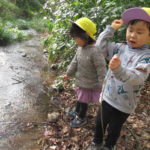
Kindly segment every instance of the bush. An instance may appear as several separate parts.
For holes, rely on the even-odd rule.
[[[55,0],[50,0],[45,3],[44,7],[44,13],[47,18],[48,18],[49,22],[49,29],[50,35],[45,41],[45,45],[49,52],[49,58],[53,60],[54,63],[60,59],[61,59],[60,66],[65,61],[66,63],[70,61],[74,54],[74,47],[75,49],[74,43],[70,37],[69,36],[68,31],[70,27],[71,24],[70,24],[69,20],[73,20],[73,21],[79,18],[84,16],[88,17],[94,21],[97,25],[98,33],[97,31],[96,37],[105,28],[107,24],[111,24],[112,20],[117,19],[121,17],[121,13],[126,9],[131,7],[146,6],[150,6],[150,1],[138,0],[140,1],[134,0],[130,1],[130,0],[91,0],[79,0],[73,1]],[[114,40],[118,42],[126,40],[125,39],[125,28],[122,28],[120,32],[119,32],[115,35]],[[67,64],[66,65],[62,65],[62,66],[66,66]]]
[[[0,45],[7,45],[15,41],[21,41],[27,39],[28,35],[23,32],[19,30],[17,29],[19,28],[13,28],[13,25],[9,22],[7,23],[5,23],[5,25],[1,23],[0,26]]]
[[[33,17],[35,18],[31,18],[33,19],[29,21],[29,26],[37,31],[42,32],[47,32],[48,28],[48,25],[47,20],[39,17]]]
[[[28,36],[23,32],[20,30],[25,30],[31,28],[33,28],[38,31],[45,31],[47,27],[47,21],[42,19],[41,18],[41,14],[37,12],[39,12],[41,11],[42,5],[45,1],[46,0],[1,0],[0,3],[0,7],[1,11],[0,16],[0,45],[6,45],[12,42],[16,41],[20,41],[25,40]],[[31,18],[26,18],[26,20],[22,19],[24,17],[29,17]],[[26,14],[28,15],[23,15]]]
[[[17,19],[15,23],[14,23],[18,29],[22,30],[26,30],[30,28],[29,23],[28,21],[21,19]]]
[[[21,13],[20,13],[22,17],[28,18],[32,18],[35,13],[36,12],[37,12],[41,9],[43,4],[46,0],[16,0],[16,5],[21,9]]]
[[[19,15],[20,11],[18,7],[13,3],[9,0],[1,0],[0,3],[0,11],[1,9],[0,13],[0,17],[4,19],[2,20],[13,20],[17,15],[18,13]]]
[[[7,32],[5,30],[1,24],[0,27],[0,44],[1,46],[9,44],[11,41],[11,35]]]

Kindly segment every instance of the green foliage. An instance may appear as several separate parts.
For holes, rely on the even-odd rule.
[[[15,27],[16,25],[18,29],[22,30],[26,30],[30,28],[29,22],[25,20],[21,19],[17,19],[14,23]]]
[[[15,1],[17,6],[21,9],[21,16],[24,17],[29,17],[27,18],[32,17],[34,16],[32,15],[35,15],[37,11],[39,11],[42,7],[42,6],[45,1],[46,0],[17,0]]]
[[[32,18],[35,14],[36,16],[38,11],[39,12],[42,8],[42,6],[46,0],[1,0],[0,3],[0,11],[1,9],[0,17],[4,18],[2,19],[12,20],[17,17],[23,17],[30,18],[28,17]]]
[[[0,42],[1,44],[0,45],[5,45],[9,43],[10,43],[11,39],[11,35],[7,32],[5,31],[2,24],[0,24]]]
[[[47,32],[48,28],[48,22],[47,24],[48,21],[47,20],[40,17],[35,17],[31,19],[28,23],[30,27],[31,28],[32,28],[39,32]]]
[[[75,48],[74,44],[75,44],[69,35],[69,29],[71,24],[68,20],[72,20],[74,21],[79,18],[81,17],[85,17],[85,16],[91,19],[97,24],[97,28],[98,32],[97,31],[96,37],[97,37],[99,33],[103,31],[103,29],[115,19],[121,18],[121,15],[124,10],[128,8],[135,7],[146,7],[150,6],[150,1],[142,0],[136,1],[138,0],[91,0],[72,0],[68,1],[62,0],[48,0],[45,4],[43,8],[44,8],[44,10],[43,14],[47,17],[49,21],[48,23],[50,35],[45,41],[45,45],[47,48],[49,52],[49,58],[55,62],[59,60],[59,59],[63,60],[60,63],[60,67],[62,67],[66,66],[74,54],[74,50]],[[125,39],[125,28],[121,28],[120,32],[116,33],[114,40],[118,42],[126,40]]]
[[[13,3],[9,1],[11,0],[1,0],[0,3],[0,11],[1,9],[0,13],[0,17],[4,19],[8,19],[11,20],[15,18],[16,17],[16,13],[17,15],[20,11],[19,8]]]
[[[11,43],[15,41],[21,41],[27,39],[28,35],[26,34],[22,31],[18,30],[17,26],[15,29],[13,26],[14,25],[10,23],[12,22],[6,22],[5,25],[2,23],[0,25],[0,45],[6,45]]]
[[[28,36],[21,30],[25,30],[31,28],[32,28],[38,31],[45,31],[47,27],[47,20],[43,20],[41,14],[37,12],[39,12],[41,11],[42,5],[45,1],[46,0],[1,0],[0,3],[0,11],[1,9],[0,18],[0,45],[5,45],[15,41],[20,41],[25,40]],[[23,20],[23,17],[30,17],[28,18],[24,18]]]

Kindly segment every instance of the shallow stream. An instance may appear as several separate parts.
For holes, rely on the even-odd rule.
[[[0,132],[0,150],[40,150],[40,144],[38,144],[38,140],[43,136],[44,124],[46,122],[48,107],[48,101],[49,97],[44,93],[43,78],[42,74],[44,69],[48,65],[46,60],[44,57],[42,48],[41,44],[41,40],[42,36],[34,31],[30,31],[33,36],[30,40],[19,43],[17,43],[4,47],[0,47],[0,127],[1,125]]]

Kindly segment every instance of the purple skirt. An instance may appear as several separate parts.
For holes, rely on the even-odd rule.
[[[74,91],[76,91],[78,101],[85,103],[94,103],[98,104],[99,102],[100,95],[101,91],[101,89],[88,89],[82,88],[78,88]]]

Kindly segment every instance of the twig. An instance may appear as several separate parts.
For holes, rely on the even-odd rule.
[[[19,122],[15,122],[11,121],[13,122],[9,121],[0,121],[0,125],[1,123],[10,124],[28,124],[41,125],[49,125],[53,122],[28,122],[30,121],[24,122],[26,121],[22,122],[21,121]]]
[[[136,150],[141,150],[141,141],[140,143],[138,136],[137,138],[136,134],[134,134],[133,130],[127,127],[126,123],[125,125],[126,127],[129,131],[135,140],[136,142]]]

